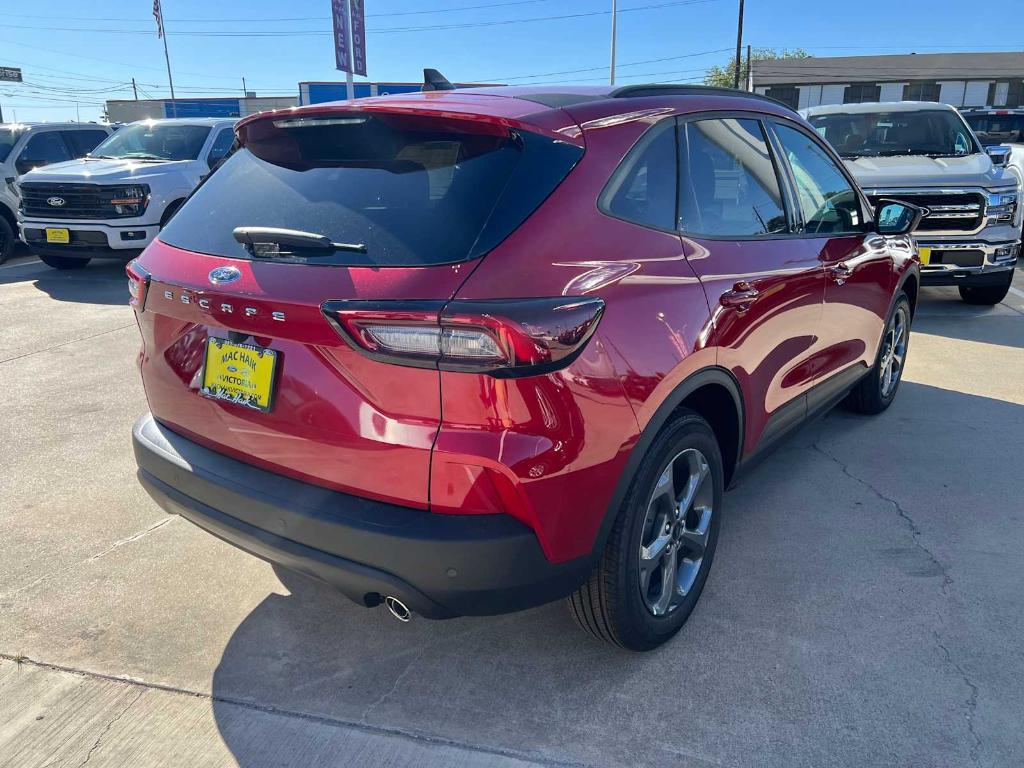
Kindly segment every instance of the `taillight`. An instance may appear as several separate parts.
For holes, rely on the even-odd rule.
[[[128,288],[130,296],[129,301],[129,305],[140,312],[144,311],[146,300],[151,278],[150,273],[137,263],[137,259],[128,263],[126,267],[126,273],[128,280]]]
[[[349,300],[326,302],[322,308],[326,317],[351,346],[369,357],[394,364],[443,370],[486,373],[500,378],[547,373],[569,364],[582,350],[595,329],[604,309],[604,301],[590,297],[559,297],[555,298],[438,302],[434,301],[388,302]]]

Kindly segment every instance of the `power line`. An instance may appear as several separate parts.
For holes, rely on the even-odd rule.
[[[608,64],[600,66],[571,70],[567,70],[530,75],[508,76],[478,79],[469,82],[502,82],[560,75],[607,70]],[[616,64],[617,69],[632,66],[703,56],[732,50],[728,47],[703,52],[624,63]]]
[[[367,29],[367,34],[376,34],[480,28],[528,23],[566,20],[609,15],[611,10],[600,10],[567,14],[511,19],[445,24]],[[177,32],[169,30],[165,34],[176,36],[211,37],[283,37],[328,36],[334,35],[331,30],[305,30],[239,31],[221,32],[211,31],[191,31]],[[45,31],[84,32],[106,34],[143,35],[153,35],[152,30],[133,30],[78,27],[56,27],[7,24],[5,28],[16,29],[27,29]],[[634,12],[716,2],[720,0],[670,0],[672,1],[620,9],[619,13]]]
[[[366,18],[422,15],[455,12],[532,4],[551,1],[549,0],[509,0],[502,2],[472,5],[455,6],[425,10],[405,11],[365,14]],[[331,16],[305,16],[301,17],[264,17],[240,19],[236,17],[178,18],[166,18],[164,22],[181,23],[270,23],[308,21],[331,21]],[[132,22],[153,24],[150,18],[99,17],[85,16],[61,16],[64,20]],[[5,18],[51,19],[53,15],[4,14]]]

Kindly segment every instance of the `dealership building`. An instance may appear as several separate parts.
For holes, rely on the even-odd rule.
[[[1001,53],[951,53],[783,59],[752,62],[752,83],[755,91],[777,99],[797,109],[826,104],[904,101],[929,101],[942,102],[956,107],[991,106],[1024,107],[1024,53],[1005,52]]]

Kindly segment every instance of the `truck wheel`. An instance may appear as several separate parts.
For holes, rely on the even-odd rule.
[[[604,551],[588,581],[568,598],[570,610],[577,623],[587,632],[610,643],[635,651],[651,650],[673,637],[687,620],[699,598],[712,563],[720,526],[720,511],[724,489],[724,472],[719,446],[710,425],[696,412],[684,410],[664,427],[645,456],[620,509]]]
[[[39,257],[42,262],[51,267],[60,270],[67,270],[83,268],[90,262],[91,258],[81,258],[44,255],[40,254]]]
[[[12,256],[16,241],[16,236],[9,222],[2,216],[0,216],[0,264],[4,263]]]
[[[958,288],[961,298],[964,302],[973,305],[994,305],[1000,303],[1007,295],[1011,286],[1014,271],[1011,270],[1005,284],[990,286],[962,286]]]
[[[878,414],[887,409],[894,399],[902,377],[909,343],[911,326],[911,312],[909,299],[904,291],[898,297],[888,319],[875,364],[867,375],[854,387],[846,398],[845,403],[849,409],[859,413],[870,415]]]

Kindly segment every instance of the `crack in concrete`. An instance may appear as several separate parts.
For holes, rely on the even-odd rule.
[[[73,339],[44,348],[35,350],[0,360],[0,364],[11,362],[35,355],[40,354],[83,341],[94,339],[101,336],[129,328],[133,327],[135,323],[116,327],[80,338]]]
[[[846,464],[820,446],[820,438],[809,446],[836,464],[845,475],[869,490],[879,499],[893,506],[899,516],[906,524],[910,531],[915,545],[941,573],[943,580],[940,590],[944,596],[948,596],[953,580],[944,564],[921,540],[923,534],[917,523],[907,510],[903,508],[899,501],[884,494],[869,482],[851,472]]]
[[[868,489],[879,499],[892,505],[910,529],[914,543],[939,570],[943,577],[943,581],[940,591],[944,597],[949,597],[949,589],[953,581],[944,565],[921,541],[922,531],[914,519],[896,499],[888,497],[867,481],[852,473],[846,464],[820,446],[818,439],[810,447],[836,464],[845,475]],[[975,728],[974,719],[977,709],[979,694],[979,688],[970,678],[962,667],[954,658],[937,631],[933,631],[934,641],[942,653],[946,664],[954,669],[970,692],[966,702],[965,720],[973,742],[969,752],[973,764],[980,764],[979,757],[982,741]]]
[[[159,683],[90,671],[63,665],[40,661],[24,656],[16,656],[0,652],[0,660],[17,661],[47,671],[71,674],[94,680],[105,681],[202,699],[212,702],[225,704],[265,714],[301,720],[331,727],[352,728],[371,734],[406,739],[417,743],[449,747],[485,754],[511,758],[551,768],[584,768],[586,764],[527,753],[519,750],[484,746],[391,726],[372,725],[340,718],[280,708],[243,699],[211,694]],[[417,659],[427,650],[426,646],[416,655]],[[414,658],[406,671],[413,666]]]
[[[79,764],[78,768],[83,768],[91,759],[94,753],[99,747],[104,736],[108,733],[112,726],[124,716],[132,706],[137,703],[145,693],[145,689],[140,689],[135,697],[128,702],[106,725],[96,739],[94,743],[90,748],[87,753],[84,760]]]
[[[954,660],[950,650],[942,643],[937,631],[933,636],[937,645],[942,651],[946,661],[958,674],[971,693],[966,700],[966,709],[965,718],[974,743],[970,750],[970,757],[975,764],[980,764],[979,753],[983,743],[974,726],[974,717],[977,711],[979,688],[970,678],[960,664]]]
[[[371,713],[375,709],[399,689],[399,687],[407,675],[425,653],[430,643],[425,643],[411,658],[403,670],[396,678],[391,688],[366,707],[360,717],[359,722],[364,725],[367,725],[368,718]]]
[[[141,531],[114,542],[105,549],[99,552],[73,564],[42,575],[30,582],[9,592],[0,594],[0,600],[6,600],[34,587],[49,579],[75,569],[81,566],[94,561],[125,545],[139,540],[174,520],[175,515],[168,515],[154,524]]]

